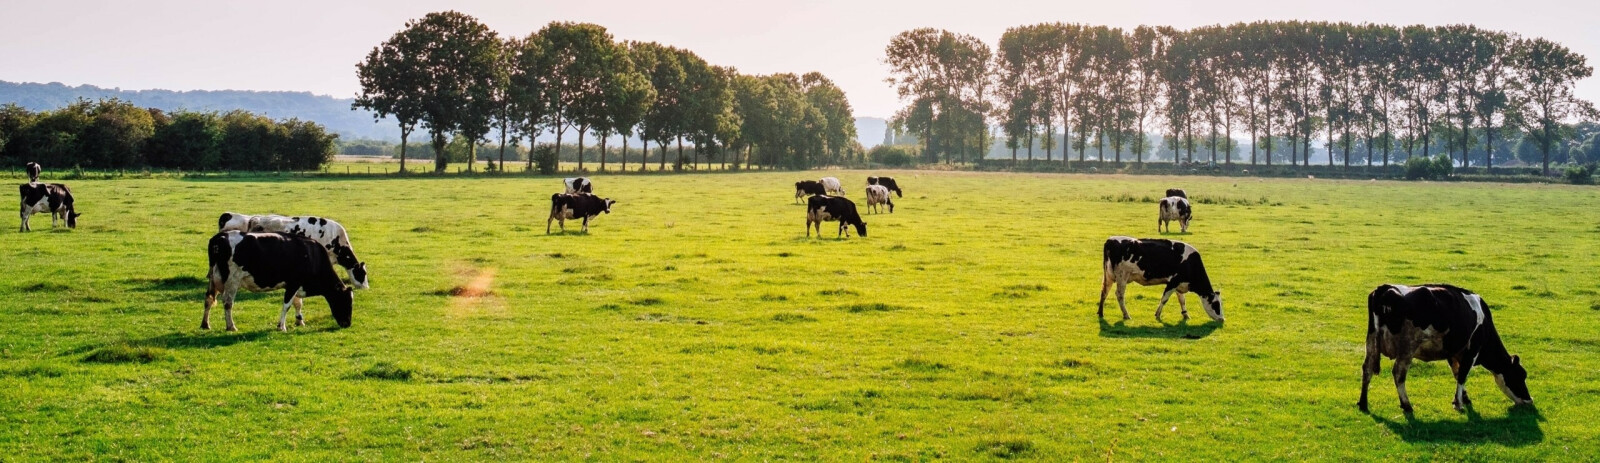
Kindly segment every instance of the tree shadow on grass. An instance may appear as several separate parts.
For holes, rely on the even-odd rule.
[[[1176,339],[1199,339],[1204,338],[1223,326],[1222,322],[1210,321],[1195,325],[1191,325],[1187,320],[1174,324],[1164,324],[1160,326],[1128,326],[1125,321],[1120,320],[1115,323],[1108,323],[1104,317],[1099,319],[1099,333],[1101,337],[1118,338],[1153,338]]]
[[[1384,425],[1407,442],[1448,443],[1474,444],[1481,443],[1493,443],[1509,446],[1524,446],[1544,442],[1544,435],[1540,425],[1544,418],[1537,409],[1530,405],[1512,406],[1506,417],[1485,419],[1469,406],[1466,413],[1466,421],[1440,421],[1426,422],[1418,420],[1408,413],[1403,421],[1392,420],[1383,416],[1371,415],[1373,420]]]

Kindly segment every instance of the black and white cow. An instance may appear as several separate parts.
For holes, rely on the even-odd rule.
[[[811,180],[803,180],[795,183],[795,198],[797,203],[800,198],[810,195],[826,195],[827,193],[824,187],[820,182]]]
[[[847,198],[835,196],[813,196],[808,199],[806,231],[809,238],[814,225],[818,234],[821,238],[821,223],[825,221],[839,221],[839,237],[848,236],[847,227],[853,224],[860,237],[867,237],[867,225],[860,216],[854,203]]]
[[[550,234],[550,222],[559,221],[563,233],[565,220],[571,220],[582,219],[582,231],[587,234],[589,221],[602,213],[609,214],[611,206],[617,202],[608,198],[603,198],[590,194],[553,194],[551,211],[547,223],[547,234]]]
[[[24,165],[31,183],[37,183],[42,170],[41,166],[35,162],[29,162]]]
[[[227,331],[237,331],[232,315],[232,307],[238,291],[264,292],[279,289],[285,290],[278,326],[279,331],[287,331],[287,315],[291,306],[295,309],[296,325],[304,326],[302,297],[321,296],[327,301],[334,319],[340,327],[350,327],[353,304],[353,290],[345,285],[330,262],[326,249],[319,243],[305,237],[286,233],[246,233],[228,231],[213,235],[208,244],[209,280],[201,329],[209,329],[209,314],[219,298],[223,304]]]
[[[565,194],[587,193],[592,194],[592,182],[585,177],[578,177],[574,178],[564,178]]]
[[[338,222],[324,218],[310,216],[252,215],[225,212],[218,218],[219,232],[236,231],[251,233],[291,233],[311,239],[324,246],[327,250],[332,263],[345,268],[354,287],[358,289],[366,289],[370,288],[366,263],[359,260],[354,252],[347,230]]]
[[[1176,188],[1170,188],[1166,190],[1165,197],[1178,197],[1187,198],[1185,190]]]
[[[889,212],[893,214],[894,206],[889,195],[889,189],[882,185],[869,185],[866,190],[867,198],[867,205],[870,212],[878,213],[881,205],[887,205]]]
[[[1358,406],[1363,412],[1368,410],[1368,387],[1372,376],[1380,372],[1380,355],[1394,359],[1393,376],[1402,410],[1408,413],[1413,410],[1405,386],[1407,372],[1413,359],[1423,361],[1448,360],[1457,384],[1454,405],[1459,412],[1470,403],[1464,385],[1468,374],[1474,366],[1482,366],[1491,372],[1503,393],[1517,405],[1533,403],[1526,384],[1527,372],[1521,365],[1519,356],[1509,354],[1493,323],[1489,305],[1478,294],[1451,285],[1429,284],[1414,287],[1386,284],[1369,293],[1369,310],[1365,359],[1362,371],[1362,390]]]
[[[1105,241],[1103,253],[1104,276],[1098,314],[1102,318],[1107,292],[1114,283],[1117,287],[1116,296],[1125,321],[1130,319],[1125,302],[1125,287],[1131,282],[1146,286],[1165,284],[1165,288],[1156,312],[1157,321],[1161,320],[1162,311],[1170,296],[1176,291],[1184,319],[1189,319],[1184,300],[1185,293],[1194,292],[1199,296],[1202,307],[1210,317],[1218,321],[1224,321],[1221,294],[1213,286],[1197,250],[1186,243],[1161,239],[1139,239],[1123,236],[1112,236]]]
[[[1166,232],[1170,232],[1170,221],[1179,221],[1181,232],[1186,233],[1192,216],[1192,212],[1189,201],[1185,197],[1172,196],[1159,200],[1158,233],[1162,233],[1162,227],[1166,226]]]
[[[882,185],[891,191],[895,192],[897,197],[903,197],[903,192],[892,177],[868,177],[867,180],[868,185]]]
[[[823,186],[827,194],[843,195],[845,193],[842,187],[842,183],[835,177],[823,177],[818,180]]]
[[[31,214],[49,212],[52,216],[52,227],[57,226],[58,219],[64,219],[68,228],[76,228],[77,218],[82,215],[75,211],[73,196],[69,188],[63,184],[47,184],[35,182],[19,185],[21,199],[20,214],[21,222],[18,231],[31,231],[30,220]]]

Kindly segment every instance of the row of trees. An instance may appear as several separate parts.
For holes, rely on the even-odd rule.
[[[1042,137],[1045,158],[1051,160],[1060,128],[1063,163],[1074,148],[1080,162],[1092,148],[1096,159],[1122,161],[1125,150],[1138,163],[1154,150],[1144,134],[1160,130],[1172,150],[1192,162],[1197,147],[1214,162],[1231,162],[1235,130],[1249,133],[1251,164],[1280,148],[1273,143],[1289,142],[1291,163],[1309,164],[1312,139],[1324,139],[1330,165],[1339,157],[1347,166],[1354,157],[1388,164],[1393,150],[1424,155],[1441,150],[1466,166],[1470,149],[1489,149],[1484,165],[1493,167],[1495,137],[1523,136],[1539,145],[1547,175],[1551,152],[1566,149],[1560,142],[1571,135],[1569,120],[1597,116],[1594,106],[1572,94],[1576,82],[1593,74],[1583,57],[1554,42],[1466,25],[1440,27],[1284,21],[1202,27],[1189,30],[1144,26],[1129,31],[1103,26],[1051,23],[1009,28],[994,49],[973,36],[934,29],[916,29],[896,35],[885,49],[892,83],[907,104],[893,122],[919,137],[929,158],[964,159],[968,153],[986,151],[991,126],[999,126],[1009,148],[1028,147],[1031,160],[1034,136]]]
[[[330,161],[335,153],[337,135],[328,133],[320,124],[291,118],[277,121],[241,109],[225,113],[182,111],[167,113],[158,109],[138,107],[126,101],[114,98],[95,101],[80,100],[55,110],[32,112],[14,104],[0,105],[0,158],[6,164],[37,162],[48,168],[122,169],[148,167],[200,170],[313,170]]]
[[[754,76],[740,74],[733,68],[712,65],[689,51],[652,42],[617,42],[603,27],[588,23],[554,22],[523,38],[503,38],[471,16],[448,10],[408,22],[404,29],[373,49],[357,67],[362,89],[353,106],[398,119],[404,142],[416,128],[424,129],[438,154],[455,134],[477,142],[498,135],[503,169],[505,147],[526,136],[530,147],[541,134],[554,133],[557,147],[571,131],[578,135],[580,170],[587,136],[599,138],[601,170],[605,169],[608,139],[620,135],[625,147],[632,136],[659,149],[663,169],[668,148],[676,147],[676,168],[697,161],[683,158],[685,143],[697,148],[693,152],[742,163],[802,167],[831,163],[859,154],[850,106],[838,86],[819,73]],[[435,156],[436,170],[444,170],[446,157]]]

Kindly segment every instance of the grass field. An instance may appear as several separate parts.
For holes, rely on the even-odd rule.
[[[596,176],[597,191],[620,202],[585,234],[541,231],[556,179],[85,180],[72,185],[83,217],[76,231],[50,230],[48,216],[35,216],[33,233],[17,234],[14,215],[0,236],[0,459],[369,460],[599,459],[606,460],[800,459],[895,460],[1022,458],[1048,460],[1593,460],[1600,444],[1600,288],[1593,277],[1600,251],[1599,189],[1572,186],[893,172],[907,192],[894,214],[868,216],[869,238],[805,238],[802,206],[792,204],[792,182],[824,174],[787,172],[660,176]],[[326,215],[349,227],[374,287],[357,293],[354,327],[337,331],[321,298],[307,300],[308,326],[277,333],[278,293],[240,296],[237,334],[199,330],[207,241],[221,211]],[[1416,416],[1401,415],[1385,361],[1370,415],[1357,411],[1366,293],[1379,283],[1452,282],[1483,294],[1510,350],[1522,355],[1537,408],[1513,408],[1481,368],[1468,381],[1477,409],[1464,415],[1451,409],[1452,380],[1443,362],[1415,366],[1408,381]],[[1101,245],[1108,235],[1155,236],[1155,197],[1166,187],[1184,187],[1197,202],[1191,234],[1178,237],[1198,247],[1225,299],[1226,325],[1212,323],[1197,306],[1187,324],[1153,319],[1159,287],[1129,288],[1130,322],[1096,319]],[[836,171],[860,204],[867,171]]]

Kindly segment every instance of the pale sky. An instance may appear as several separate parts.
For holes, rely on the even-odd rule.
[[[678,1],[300,1],[144,1],[0,0],[0,80],[94,85],[127,89],[218,90],[222,89],[303,91],[348,98],[358,91],[354,66],[371,48],[401,28],[406,21],[433,11],[453,9],[475,16],[503,35],[525,36],[553,20],[593,22],[607,27],[617,39],[656,41],[693,50],[712,63],[734,66],[747,73],[821,71],[844,88],[858,116],[889,116],[901,105],[884,79],[883,48],[893,34],[916,27],[936,27],[974,35],[993,45],[1007,27],[1050,21],[1089,23],[1128,28],[1141,24],[1185,27],[1246,21],[1291,19],[1434,25],[1464,23],[1551,39],[1589,57],[1590,66],[1600,65],[1600,2],[1589,0],[1450,1],[1350,0],[1300,4],[1291,0],[1134,1],[1062,1],[835,0],[783,2],[698,0]],[[1580,97],[1600,102],[1600,79],[1591,78],[1579,85]]]

